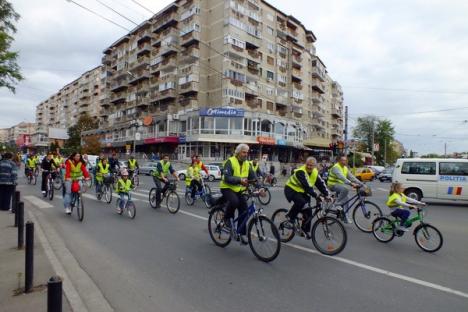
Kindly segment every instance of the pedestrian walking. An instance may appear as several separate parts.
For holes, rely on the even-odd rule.
[[[13,155],[7,151],[3,156],[0,162],[0,210],[6,211],[10,210],[11,201],[15,188],[17,181],[17,166],[12,160]]]

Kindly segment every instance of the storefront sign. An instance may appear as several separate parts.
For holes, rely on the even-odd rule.
[[[184,144],[186,143],[186,137],[187,136],[183,135],[179,137],[179,143]]]
[[[242,109],[228,108],[204,108],[200,109],[199,114],[200,116],[221,117],[244,117],[244,110]]]
[[[144,143],[146,144],[150,144],[167,143],[179,143],[179,137],[173,136],[169,136],[171,137],[167,137],[149,138],[144,140]]]
[[[258,138],[257,136],[257,141],[259,144],[268,145],[275,145],[275,143],[276,143],[274,138],[269,137],[265,137],[259,136]]]
[[[282,146],[286,145],[286,141],[283,139],[278,139],[276,143],[278,145],[284,145]]]

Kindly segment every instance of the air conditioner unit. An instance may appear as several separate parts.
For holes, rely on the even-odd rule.
[[[173,120],[179,120],[179,114],[173,114],[172,116]]]

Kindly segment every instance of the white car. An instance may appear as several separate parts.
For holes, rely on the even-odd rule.
[[[200,171],[203,178],[206,179],[211,182],[217,180],[221,179],[221,175],[222,177],[221,171],[219,167],[214,165],[204,165],[207,167],[208,171],[208,176],[205,171],[202,170]],[[180,170],[176,172],[180,180],[183,181],[185,180],[187,170],[186,169],[184,170]]]

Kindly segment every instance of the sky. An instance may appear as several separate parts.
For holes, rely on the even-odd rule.
[[[391,120],[395,128],[396,138],[403,143],[406,149],[425,154],[431,152],[443,154],[445,145],[448,153],[468,151],[468,78],[465,72],[468,68],[468,0],[398,0],[390,1],[368,0],[332,0],[326,1],[304,0],[270,0],[269,3],[286,13],[294,16],[317,36],[317,53],[324,62],[331,77],[342,85],[346,104],[349,108],[349,121],[351,129],[359,116],[373,115]],[[2,111],[0,127],[9,127],[22,121],[35,121],[35,106],[86,71],[100,64],[103,50],[128,32],[123,29],[94,15],[66,0],[10,0],[21,17],[18,23],[13,49],[20,52],[19,64],[26,79],[17,86],[17,93],[13,95],[5,89],[0,89],[0,103]],[[133,0],[73,0],[129,29],[135,26],[98,2],[105,3],[137,23],[149,18],[152,14],[139,7]],[[168,0],[137,0],[152,11],[157,12],[172,2]]]

